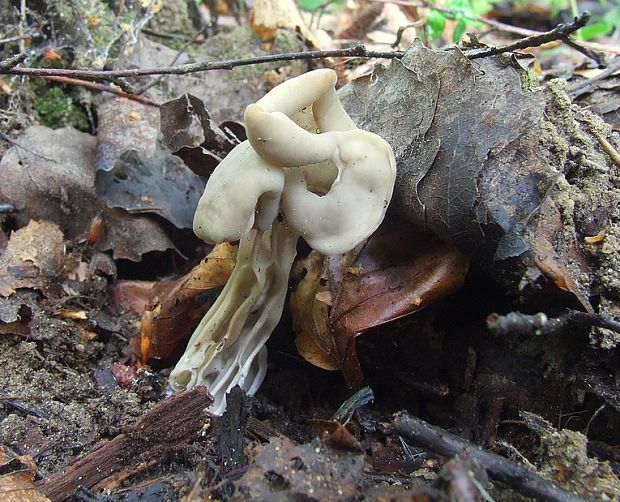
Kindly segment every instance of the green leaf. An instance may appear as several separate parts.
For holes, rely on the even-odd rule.
[[[466,21],[462,20],[461,19],[457,25],[454,31],[453,36],[453,42],[457,43],[458,42],[460,41],[467,27]]]
[[[445,28],[446,20],[445,16],[441,13],[437,11],[432,11],[426,22],[430,30],[431,39],[435,40],[441,37]]]
[[[579,31],[580,35],[583,40],[590,40],[590,39],[605,35],[613,29],[612,25],[605,22],[600,22],[590,25],[586,26]]]
[[[304,10],[312,11],[315,10],[319,7],[324,3],[325,3],[325,0],[298,0],[298,3],[300,7]]]

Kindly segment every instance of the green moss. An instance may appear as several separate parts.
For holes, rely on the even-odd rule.
[[[91,128],[88,118],[75,103],[69,95],[64,92],[60,86],[44,87],[37,89],[34,101],[33,106],[41,123],[51,128],[58,128],[66,126],[71,126],[82,131],[87,131]]]

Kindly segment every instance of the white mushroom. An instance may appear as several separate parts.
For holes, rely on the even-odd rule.
[[[210,411],[220,415],[225,409],[225,394],[236,384],[252,395],[262,383],[266,369],[266,351],[264,344],[280,319],[286,295],[289,273],[295,256],[298,237],[302,235],[312,248],[325,254],[345,253],[370,235],[382,221],[391,197],[396,175],[394,158],[391,147],[377,135],[357,129],[338,101],[335,91],[336,74],[331,70],[316,70],[281,84],[256,103],[247,107],[245,116],[248,140],[235,148],[217,167],[208,182],[195,215],[194,230],[199,237],[210,243],[240,240],[237,262],[229,281],[192,336],[185,353],[170,375],[172,389],[181,390],[205,384],[215,399]]]

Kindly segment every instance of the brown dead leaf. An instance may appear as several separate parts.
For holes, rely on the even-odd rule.
[[[49,499],[40,492],[34,485],[34,480],[37,469],[33,459],[27,456],[10,457],[4,449],[0,447],[0,499],[4,502],[49,502]]]
[[[140,336],[134,344],[134,350],[143,364],[153,365],[168,359],[189,336],[209,307],[211,302],[196,303],[195,299],[201,293],[225,285],[234,267],[236,258],[236,247],[228,243],[223,243],[216,246],[210,254],[187,274],[176,281],[166,281],[156,286],[153,291],[153,296],[143,315]]]
[[[253,3],[253,9],[251,26],[257,35],[264,41],[273,40],[278,29],[283,28],[288,29],[294,32],[298,31],[304,38],[309,39],[313,38],[302,18],[297,5],[293,0],[255,0]]]
[[[32,220],[27,226],[13,233],[5,251],[0,257],[0,295],[6,297],[11,295],[19,288],[33,288],[47,293],[51,285],[51,279],[55,278],[60,272],[65,255],[64,238],[62,231],[54,224],[46,221],[39,222]]]
[[[79,320],[88,320],[88,315],[86,311],[82,309],[72,308],[65,308],[58,311],[53,314],[54,316],[62,319]]]
[[[335,341],[342,359],[343,372],[350,386],[357,387],[362,383],[363,376],[356,353],[355,337],[369,329],[425,308],[439,299],[454,293],[462,286],[470,261],[453,246],[442,242],[408,224],[384,225],[355,255],[350,257],[348,267],[353,267],[362,271],[360,275],[346,273],[338,286],[329,322],[335,335]],[[342,272],[338,271],[329,275],[336,276]]]
[[[562,243],[562,247],[556,244],[561,237],[563,229],[562,217],[554,201],[549,197],[543,202],[538,220],[532,225],[528,240],[532,251],[534,265],[543,275],[560,289],[571,293],[580,305],[587,311],[593,312],[586,293],[582,291],[574,279],[568,264],[568,254],[572,252],[571,259],[576,257],[575,242]],[[584,262],[583,267],[588,267]]]
[[[339,422],[334,420],[314,419],[307,420],[319,435],[324,443],[343,450],[360,453],[364,453],[364,449],[352,433],[343,425]]]
[[[13,92],[9,84],[1,77],[0,78],[0,92],[5,93],[3,94],[9,95]]]
[[[327,286],[322,284],[321,279],[323,271],[324,257],[318,253],[313,251],[304,262],[307,273],[290,297],[290,306],[293,324],[296,334],[295,343],[300,354],[310,363],[320,368],[328,370],[341,370],[341,360],[336,348],[334,339],[328,329],[327,323],[330,306],[323,301],[325,293],[329,293]]]
[[[308,273],[293,295],[291,302],[297,336],[296,343],[302,356],[312,364],[329,369],[342,368],[348,383],[354,387],[362,383],[363,376],[355,350],[355,337],[372,328],[425,308],[434,302],[458,290],[462,285],[470,261],[451,245],[444,243],[408,224],[384,223],[380,229],[362,246],[345,255],[333,256],[326,260],[324,273],[317,272],[318,265],[310,260],[307,265]],[[331,308],[317,298],[326,299],[320,292],[322,275],[328,279],[327,287],[331,292]],[[325,311],[330,312],[326,323]]]
[[[588,236],[584,237],[584,243],[588,245],[590,245],[597,244],[602,242],[606,239],[607,233],[607,229],[603,229],[595,235],[591,236]]]

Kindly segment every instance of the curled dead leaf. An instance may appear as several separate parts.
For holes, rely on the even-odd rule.
[[[356,336],[372,328],[425,308],[437,300],[453,293],[462,286],[470,261],[453,246],[445,243],[409,224],[384,223],[380,229],[363,245],[344,255],[330,256],[323,263],[321,257],[310,255],[305,264],[308,272],[291,297],[291,305],[296,333],[296,344],[301,355],[309,362],[325,369],[342,369],[349,385],[353,387],[361,384],[363,376],[354,345]]]
[[[5,502],[45,502],[50,500],[35,487],[34,481],[37,468],[33,460],[28,456],[10,457],[4,449],[0,447],[0,498]]]
[[[313,250],[304,261],[304,266],[307,272],[305,276],[290,297],[290,306],[293,324],[296,334],[295,343],[299,352],[307,361],[316,366],[328,370],[341,370],[341,361],[336,348],[334,339],[328,329],[329,304],[324,300],[326,295],[332,296],[327,289],[327,285],[322,284],[321,278],[323,271],[324,257]]]
[[[584,239],[585,244],[592,245],[592,244],[596,244],[604,241],[607,235],[607,229],[604,229],[600,231],[600,232],[593,236],[586,236]]]
[[[228,243],[223,243],[216,246],[209,255],[187,274],[176,281],[168,281],[160,283],[153,288],[151,299],[143,315],[140,336],[133,341],[134,352],[143,364],[153,365],[169,359],[184,341],[188,339],[191,333],[210,306],[210,302],[196,301],[198,296],[206,291],[225,285],[236,262],[236,247]]]
[[[334,420],[316,419],[307,420],[310,424],[321,437],[321,440],[328,445],[344,450],[360,453],[364,453],[365,450],[355,437],[344,425],[339,422]]]

